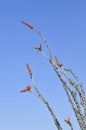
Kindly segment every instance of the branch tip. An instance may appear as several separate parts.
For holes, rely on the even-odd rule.
[[[21,19],[21,23],[22,23],[31,29],[33,29],[33,26],[26,22],[22,20]]]
[[[32,71],[29,65],[28,64],[27,62],[26,65],[28,71],[30,75],[30,78],[32,78]]]

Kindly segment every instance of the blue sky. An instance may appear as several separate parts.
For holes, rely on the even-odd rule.
[[[26,27],[22,24],[21,25],[20,19],[30,23],[43,33],[48,42],[53,54],[58,56],[59,60],[63,63],[65,67],[70,68],[78,75],[85,88],[86,84],[86,75],[85,71],[86,63],[85,57],[86,53],[86,1],[76,0],[69,1],[69,0],[22,0],[23,1],[17,0],[13,1],[9,0],[5,1],[6,0],[1,0],[0,5],[0,60],[1,58],[0,67],[0,80],[1,78],[0,85],[0,129],[3,130],[44,130],[56,130],[53,120],[50,114],[44,104],[36,97],[27,93],[23,94],[20,93],[20,90],[28,84],[32,86],[32,83],[28,75],[25,64],[28,62],[32,68],[34,76],[35,81],[39,89],[44,96],[49,102],[53,108],[64,130],[68,130],[70,129],[64,121],[64,118],[70,117],[76,130],[79,130],[79,128],[73,113],[69,104],[68,105],[68,100],[65,94],[62,86],[60,82],[57,78],[55,73],[50,65],[38,52],[34,50],[34,46],[40,44],[40,38],[31,30]]]

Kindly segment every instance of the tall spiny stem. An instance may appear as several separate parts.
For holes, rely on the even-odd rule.
[[[40,37],[42,41],[42,44],[45,43],[44,46],[45,44],[49,53],[49,56],[46,55],[43,50],[40,51],[41,53],[48,61],[52,66],[58,77],[62,83],[64,89],[66,94],[67,94],[67,96],[69,100],[69,102],[74,112],[78,122],[81,129],[82,130],[86,130],[86,96],[85,91],[82,85],[77,77],[73,72],[71,69],[68,69],[64,68],[62,64],[56,64],[52,56],[51,50],[50,49],[46,40],[42,34],[43,33],[41,33],[31,25],[23,21],[20,21],[24,24],[37,33]],[[49,111],[50,111],[52,116],[53,116],[55,124],[57,125],[58,130],[61,130],[62,129],[60,125],[58,121],[57,121],[58,123],[56,123],[57,118],[56,117],[53,113],[51,108],[49,104],[43,97],[38,90],[34,82],[33,78],[32,77],[32,81],[34,88],[35,89],[37,94],[40,98],[46,105]],[[71,72],[70,73],[72,77],[72,78],[69,76],[67,72]],[[65,80],[64,81],[64,76],[67,79]],[[71,89],[70,90],[70,85],[73,88]],[[73,130],[73,127],[71,127],[71,130]],[[79,101],[80,98],[80,103]],[[83,112],[84,110],[84,114]]]

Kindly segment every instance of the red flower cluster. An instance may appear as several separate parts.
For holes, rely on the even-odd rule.
[[[39,51],[43,50],[42,49],[41,43],[40,45],[35,47],[35,49],[37,49]]]
[[[32,78],[32,71],[29,65],[28,64],[27,62],[26,65],[28,71],[30,75],[30,78]]]
[[[21,20],[21,24],[22,23],[31,29],[33,29],[33,26],[26,22]]]
[[[63,120],[67,123],[67,124],[71,126],[71,122],[69,117],[68,119]]]
[[[26,88],[20,91],[21,92],[25,92],[30,91],[31,87],[32,86],[27,85],[29,86],[24,87]]]
[[[64,64],[60,63],[59,62],[56,56],[55,57],[56,66],[57,65],[60,67],[64,66],[62,65]]]

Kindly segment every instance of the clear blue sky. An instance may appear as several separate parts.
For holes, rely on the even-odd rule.
[[[29,78],[26,68],[25,63],[28,62],[31,66],[34,74],[34,78],[37,85],[39,89],[50,103],[56,113],[59,120],[64,130],[68,130],[70,129],[64,121],[64,118],[70,117],[73,123],[75,130],[80,130],[77,124],[72,111],[70,105],[68,105],[68,101],[62,86],[60,82],[57,78],[55,73],[50,65],[38,52],[34,50],[34,46],[40,44],[40,38],[32,31],[26,27],[22,24],[21,24],[20,20],[23,20],[29,22],[44,34],[54,55],[58,56],[60,61],[64,64],[65,67],[70,68],[78,75],[80,79],[84,86],[86,86],[86,75],[85,71],[86,65],[86,57],[85,59],[86,53],[86,0],[80,1],[82,0],[13,0],[15,1],[9,0],[1,0],[0,5],[0,61],[1,59],[0,66],[0,124],[0,129],[3,130],[56,130],[53,120],[50,114],[45,106],[38,98],[31,95],[27,93],[25,94],[21,94],[20,91],[23,88],[28,84],[32,86],[31,80]]]

